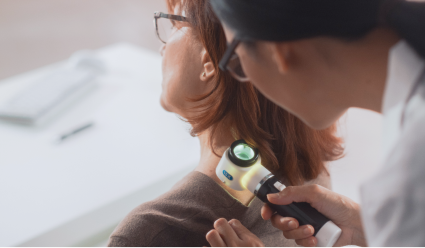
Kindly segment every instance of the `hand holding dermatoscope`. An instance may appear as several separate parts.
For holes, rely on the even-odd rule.
[[[308,224],[313,226],[315,231],[314,235],[318,241],[318,246],[333,246],[341,234],[342,230],[326,217],[320,213],[309,204],[304,202],[298,203],[294,202],[288,205],[275,205],[270,203],[267,198],[267,194],[277,193],[286,188],[271,172],[261,165],[261,159],[257,149],[250,146],[243,140],[239,140],[232,143],[231,147],[226,150],[216,169],[216,174],[221,181],[234,190],[242,190],[247,189],[264,202],[268,204],[275,211],[280,215],[286,217],[291,217],[296,218],[300,225],[304,225]]]

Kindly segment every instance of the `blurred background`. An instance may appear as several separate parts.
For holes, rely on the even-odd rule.
[[[133,208],[162,194],[197,165],[199,146],[197,139],[190,136],[188,132],[189,127],[173,114],[165,112],[158,103],[161,90],[161,58],[158,51],[161,44],[154,33],[153,11],[166,11],[165,0],[0,0],[0,116],[4,105],[8,111],[22,113],[22,105],[27,113],[42,105],[56,93],[45,89],[42,81],[57,80],[61,75],[54,73],[63,69],[71,55],[80,50],[91,50],[107,69],[93,81],[95,85],[42,124],[19,123],[13,118],[0,120],[0,246],[105,246],[109,235],[116,226]],[[329,165],[334,190],[359,202],[359,185],[378,169],[381,132],[381,115],[372,112],[354,108],[341,118],[339,131],[346,141],[346,157]],[[84,131],[63,141],[62,137],[81,129]],[[38,99],[31,98],[37,93]]]
[[[160,45],[155,35],[152,22],[154,11],[166,11],[165,1],[161,0],[0,0],[0,79],[56,62],[65,58],[77,50],[84,49],[94,49],[118,42],[129,42],[157,52]]]

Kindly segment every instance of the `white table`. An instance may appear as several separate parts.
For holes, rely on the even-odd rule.
[[[173,114],[163,110],[159,103],[161,88],[161,57],[149,51],[127,44],[118,44],[99,50],[99,54],[108,66],[108,74],[98,80],[98,87],[62,114],[46,125],[39,127],[29,127],[0,122],[0,246],[58,246],[91,245],[108,235],[114,227],[131,209],[144,202],[153,199],[170,188],[173,184],[195,167],[199,157],[199,141],[188,134],[189,126]],[[5,101],[17,91],[59,66],[59,63],[0,82],[0,100]],[[58,135],[88,121],[93,121],[95,126],[59,144],[54,141]]]

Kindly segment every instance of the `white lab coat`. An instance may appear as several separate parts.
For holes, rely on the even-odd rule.
[[[389,67],[383,104],[384,125],[383,132],[383,166],[379,173],[362,185],[361,192],[362,219],[367,241],[369,246],[425,246],[425,60],[418,55],[405,41],[401,41],[391,49],[389,57]]]

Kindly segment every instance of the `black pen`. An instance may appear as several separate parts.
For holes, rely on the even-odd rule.
[[[89,123],[77,128],[70,132],[60,136],[59,141],[60,142],[61,142],[68,138],[85,130],[93,126],[95,124],[91,122],[92,123]]]

